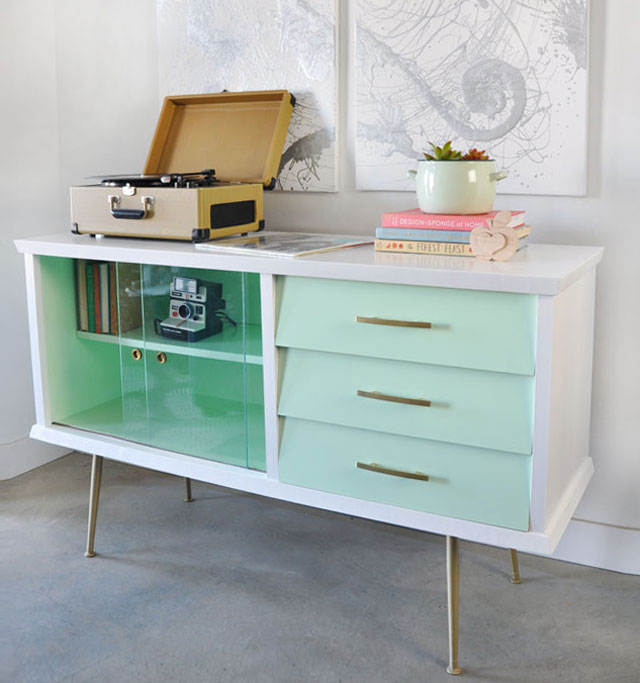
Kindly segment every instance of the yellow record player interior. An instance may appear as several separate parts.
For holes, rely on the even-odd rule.
[[[229,93],[171,96],[165,98],[143,173],[138,175],[99,176],[97,184],[71,187],[72,231],[82,234],[199,241],[262,230],[264,226],[263,191],[274,187],[295,99],[287,90]]]

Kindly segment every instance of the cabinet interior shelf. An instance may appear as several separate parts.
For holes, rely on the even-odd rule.
[[[246,342],[246,357],[242,351],[242,327],[226,327],[219,334],[194,342],[187,342],[165,338],[156,334],[154,330],[147,330],[145,335],[141,326],[120,335],[100,334],[78,330],[76,334],[78,338],[104,343],[117,344],[131,348],[138,347],[144,350],[155,351],[160,351],[196,357],[247,363],[257,365],[262,365],[262,349],[261,326],[248,324],[245,326]]]
[[[180,395],[179,391],[169,391],[160,396],[147,397],[142,393],[133,393],[104,402],[54,421],[57,424],[100,434],[112,435],[130,442],[154,446],[163,450],[186,454],[232,465],[264,470],[264,409],[262,405],[203,395],[193,395],[189,404],[192,409],[190,420],[171,419],[173,410],[169,407]]]

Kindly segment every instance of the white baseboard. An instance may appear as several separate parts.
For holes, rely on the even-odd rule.
[[[11,444],[0,446],[0,480],[10,479],[54,460],[70,452],[68,449],[50,445],[29,438]]]
[[[640,530],[612,526],[604,524],[572,519],[556,550],[551,557],[570,562],[629,574],[640,575]]]

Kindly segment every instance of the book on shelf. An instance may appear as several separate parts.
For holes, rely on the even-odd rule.
[[[142,327],[142,308],[140,299],[141,295],[140,288],[141,273],[139,264],[122,262],[117,265],[118,275],[117,286],[118,294],[116,312],[119,316],[115,315],[118,322],[120,334],[124,334],[138,328]]]
[[[91,264],[93,273],[92,277],[93,281],[94,306],[95,326],[95,331],[98,335],[102,333],[102,314],[101,307],[100,284],[100,277],[99,264],[95,262]]]
[[[281,232],[280,232],[264,232],[245,237],[216,240],[195,245],[196,249],[234,254],[254,254],[268,256],[292,258],[316,254],[374,243],[373,238],[352,236]]]
[[[381,239],[420,241],[451,242],[464,243],[469,244],[471,231],[451,230],[416,229],[406,228],[387,228],[381,227],[376,229],[376,238]],[[519,239],[528,235],[531,231],[531,226],[527,225],[523,225],[513,228]]]
[[[119,327],[118,322],[117,289],[117,278],[115,268],[115,263],[111,262],[107,264],[109,269],[108,275],[109,293],[109,308],[110,330],[110,334],[117,335]]]
[[[96,333],[95,293],[94,264],[91,262],[85,262],[86,277],[87,297],[88,319],[88,332]]]
[[[474,257],[470,244],[451,242],[423,241],[398,240],[376,239],[374,245],[375,251],[399,253],[427,254],[450,256]],[[526,236],[519,239],[517,250],[518,251],[527,246],[529,237]]]
[[[457,215],[423,213],[418,208],[397,212],[382,213],[381,228],[426,228],[438,230],[460,230],[469,231],[495,217],[499,211],[493,211],[481,214]],[[509,227],[518,227],[524,223],[524,210],[511,211],[512,217]]]
[[[98,265],[99,276],[100,284],[99,288],[100,298],[100,308],[101,330],[103,334],[110,334],[110,316],[109,293],[109,280],[108,282],[109,272],[108,263],[104,262],[99,264]]]
[[[135,296],[124,293],[118,297],[118,275],[125,288],[132,283],[139,283],[139,267],[135,264],[120,264],[118,274],[116,271],[116,264],[112,262],[102,262],[77,259],[75,265],[77,308],[77,322],[79,330],[98,334],[119,335],[120,329],[124,332],[141,326],[141,308],[139,294]]]
[[[75,261],[76,277],[77,311],[77,321],[78,329],[88,331],[89,327],[88,305],[87,298],[87,287],[86,268],[84,260],[79,259]]]

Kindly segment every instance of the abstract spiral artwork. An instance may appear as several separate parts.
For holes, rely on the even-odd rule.
[[[278,189],[304,191],[336,191],[336,156],[335,143],[336,107],[336,0],[236,0],[232,2],[219,0],[158,0],[159,85],[161,94],[186,94],[207,92],[287,89],[295,95],[297,102],[293,112],[277,181]]]
[[[412,190],[414,184],[406,177],[431,141],[441,144],[450,138],[458,149],[474,147],[488,150],[499,166],[509,171],[509,177],[498,185],[499,193],[580,195],[586,192],[586,131],[588,0],[358,0],[356,19],[356,119],[357,188],[365,190]]]

